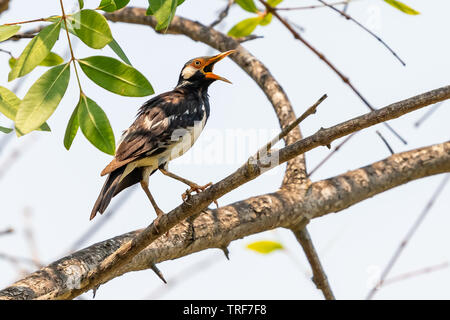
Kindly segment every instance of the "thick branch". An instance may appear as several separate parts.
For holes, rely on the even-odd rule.
[[[175,16],[168,29],[164,34],[181,34],[186,36],[193,40],[202,42],[220,51],[235,49],[237,52],[230,57],[256,82],[266,95],[268,99],[272,104],[278,118],[281,128],[284,128],[295,120],[296,118],[293,108],[285,92],[264,64],[243,47],[238,41],[214,29],[201,24],[201,23],[177,16]],[[155,28],[157,21],[153,16],[146,16],[144,8],[138,8],[128,7],[119,11],[105,14],[106,19],[115,22],[122,22],[146,25]],[[306,173],[306,167],[303,155],[299,157],[291,160],[288,164],[283,182],[284,186],[294,186],[308,180]],[[302,138],[298,127],[290,132],[285,139],[286,144],[290,144]]]
[[[152,225],[142,231],[137,231],[94,245],[71,256],[64,258],[20,281],[0,292],[0,298],[27,299],[33,298],[50,299],[63,299],[72,298],[128,271],[144,269],[156,263],[213,247],[222,248],[227,246],[231,241],[252,234],[278,227],[299,228],[311,219],[333,212],[337,212],[374,195],[419,178],[450,171],[450,141],[441,144],[395,155],[369,166],[326,180],[314,183],[304,192],[293,192],[285,189],[271,194],[252,198],[198,216],[191,225],[183,221],[187,218],[203,210],[214,200],[261,174],[262,168],[260,163],[244,165],[235,172],[198,195],[193,196],[189,204],[184,203],[161,218],[158,228],[162,235],[172,227],[169,238],[160,235]],[[343,123],[328,129],[322,129],[317,133],[282,149],[278,153],[280,164],[320,145],[326,145],[337,138],[377,123],[395,118],[424,106],[450,97],[450,87],[444,87],[394,104]]]
[[[9,5],[9,0],[0,0],[0,14],[8,9]]]

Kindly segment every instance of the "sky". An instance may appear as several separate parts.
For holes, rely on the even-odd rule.
[[[89,222],[89,214],[104,181],[99,173],[112,157],[96,150],[79,131],[69,152],[62,146],[65,127],[78,100],[76,80],[72,77],[67,91],[60,105],[48,122],[52,129],[51,133],[34,132],[22,138],[0,136],[0,170],[1,230],[12,227],[15,233],[0,237],[0,254],[31,258],[35,254],[44,265],[63,257],[86,230],[108,217],[106,213]],[[404,68],[379,42],[358,27],[327,8],[281,13],[303,29],[302,35],[340,69],[372,104],[377,108],[448,84],[450,43],[442,37],[450,27],[450,2],[443,0],[428,1],[404,0],[409,5],[422,13],[416,16],[406,15],[380,0],[361,0],[350,4],[348,13],[375,32],[407,62]],[[220,250],[211,249],[157,265],[170,283],[166,286],[149,270],[129,273],[100,286],[95,299],[323,299],[322,294],[311,281],[311,271],[301,248],[290,230],[276,229],[231,242],[229,262]],[[308,228],[337,299],[364,299],[409,229],[445,176],[439,175],[415,181],[371,198],[343,211],[312,220]],[[214,70],[234,83],[214,83],[210,89],[211,114],[205,130],[190,151],[170,164],[171,171],[201,184],[218,181],[232,172],[280,129],[272,107],[259,87],[231,59],[224,59]],[[265,38],[243,43],[245,47],[266,65],[285,90],[298,116],[326,92],[329,97],[314,115],[301,124],[303,136],[368,112],[367,108],[349,88],[324,64],[275,20],[268,27],[257,27],[254,33]],[[431,107],[419,110],[389,123],[409,142],[405,146],[380,124],[357,134],[324,166],[313,175],[314,182],[387,158],[391,154],[375,132],[379,129],[396,153],[447,141],[449,136],[450,103],[443,104],[418,128],[414,125]],[[170,90],[176,85],[181,67],[191,58],[217,52],[183,36],[157,34],[146,26],[110,23],[113,35],[125,51],[135,67],[148,78],[157,94]],[[447,185],[391,272],[394,276],[449,262],[450,186]],[[143,191],[138,189],[113,199],[111,206],[121,204],[120,208],[97,233],[79,248],[146,226],[156,217]],[[375,299],[450,299],[446,284],[450,281],[450,267],[385,286],[376,294]],[[104,109],[109,118],[117,140],[123,130],[131,124],[138,109],[148,98],[131,98],[119,96],[104,90],[82,75],[81,82],[85,93]],[[60,14],[59,0],[36,1],[13,0],[8,11],[0,15],[0,24]],[[253,196],[274,191],[281,185],[284,166],[280,166],[219,199],[221,206]],[[186,186],[158,173],[150,177],[150,189],[161,208],[167,212],[179,204]],[[207,24],[213,21],[227,2],[218,0],[186,0],[176,14]],[[21,277],[16,266],[0,257],[0,287],[4,287]],[[246,245],[259,240],[279,241],[285,248],[264,256],[248,249]],[[235,6],[218,29],[226,32],[237,22],[252,15]],[[307,167],[311,171],[330,151],[322,146],[306,154]],[[98,51],[75,42],[75,56],[114,55],[108,48]],[[7,83],[8,55],[0,53],[0,85],[13,89],[18,82]],[[26,77],[17,93],[20,98],[45,69],[41,67]],[[7,41],[0,46],[18,56],[27,43]],[[281,6],[310,5],[317,1],[285,0]],[[62,55],[66,52],[67,43],[62,36],[53,50]],[[31,249],[26,236],[28,226],[32,227],[35,249]],[[64,0],[68,12],[75,10],[76,1]],[[99,1],[85,0],[85,8],[94,8]],[[146,6],[147,0],[132,0],[133,6]],[[5,117],[0,117],[0,125],[9,125]],[[30,272],[36,268],[21,264]],[[89,292],[82,298],[91,299],[93,295]]]

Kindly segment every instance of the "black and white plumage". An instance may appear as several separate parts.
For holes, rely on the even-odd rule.
[[[103,213],[114,196],[126,188],[139,182],[150,200],[159,218],[163,213],[156,204],[148,188],[149,176],[158,169],[165,174],[190,185],[193,190],[202,189],[198,185],[166,171],[168,162],[182,155],[193,145],[205,126],[210,112],[210,108],[207,90],[210,84],[217,80],[230,81],[217,75],[212,72],[214,64],[234,52],[233,50],[210,57],[201,57],[188,61],[182,69],[177,86],[174,90],[159,95],[146,102],[140,109],[133,124],[122,135],[114,158],[108,166],[102,171],[101,175],[109,175],[92,210],[90,219],[94,218],[97,212]]]

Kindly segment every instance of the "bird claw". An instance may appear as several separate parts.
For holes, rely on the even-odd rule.
[[[192,192],[196,192],[197,194],[204,191],[205,190],[210,186],[212,185],[212,182],[209,182],[209,183],[203,186],[200,186],[196,184],[192,185],[190,185],[190,189],[188,189],[181,196],[183,201],[189,205],[188,201],[192,195]],[[217,200],[215,200],[213,201],[217,208],[219,208],[219,206]]]
[[[182,199],[185,203],[191,196],[191,193],[194,192],[198,193],[202,192],[212,185],[212,182],[209,182],[209,183],[203,186],[198,185],[196,184],[190,185],[190,189],[187,189],[182,195]]]
[[[164,214],[164,212],[160,211],[162,212],[156,212],[157,214],[157,218],[154,219],[153,224],[157,233],[159,234],[158,226],[159,222],[159,221]]]
[[[159,233],[158,226],[159,221],[161,216],[158,216],[158,217],[154,219],[153,224],[157,233]]]

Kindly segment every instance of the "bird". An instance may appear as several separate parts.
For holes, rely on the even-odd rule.
[[[190,187],[182,196],[184,201],[192,192],[203,192],[211,183],[201,186],[168,170],[168,162],[180,156],[190,149],[197,139],[205,126],[210,114],[210,107],[208,91],[209,86],[217,80],[232,83],[225,78],[213,73],[213,68],[217,62],[234,53],[236,50],[229,50],[213,56],[205,56],[194,58],[185,63],[180,73],[177,85],[173,90],[158,95],[145,102],[140,108],[132,125],[124,131],[118,143],[113,160],[101,171],[101,176],[107,175],[106,180],[94,205],[90,217],[91,221],[98,213],[103,214],[114,196],[130,186],[139,183],[147,196],[156,213],[157,217],[154,221],[155,227],[164,213],[159,207],[149,189],[149,177],[158,170],[165,175],[182,182]]]

